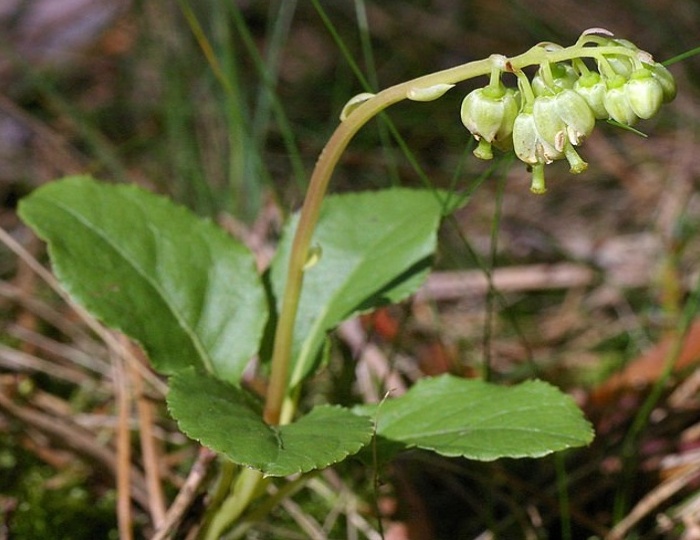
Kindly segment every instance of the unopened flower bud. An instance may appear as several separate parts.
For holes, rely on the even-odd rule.
[[[533,112],[529,112],[523,111],[517,115],[514,124],[512,136],[515,153],[520,160],[530,165],[541,164],[547,164],[553,161],[564,157],[563,153],[555,148],[553,144],[542,138],[537,128]]]
[[[661,85],[663,92],[663,103],[669,103],[674,99],[677,91],[675,79],[668,69],[660,63],[655,63],[651,68],[651,73],[655,80]]]
[[[569,141],[574,145],[579,145],[590,135],[594,128],[595,124],[595,118],[591,109],[586,100],[573,90],[564,90],[555,96],[558,114],[566,126],[566,134]]]
[[[609,82],[604,100],[604,104],[610,118],[622,124],[630,126],[637,122],[638,117],[631,106],[625,88],[625,79],[621,76],[619,76]]]
[[[607,62],[616,74],[627,78],[632,74],[635,69],[635,65],[634,61],[631,57],[623,55],[611,55],[606,57]],[[610,39],[608,44],[616,46],[622,46],[632,51],[638,52],[639,51],[638,47],[628,40],[622,39]],[[605,70],[601,66],[599,61],[599,71],[605,74]]]
[[[615,74],[625,77],[629,77],[634,70],[634,64],[631,58],[626,56],[610,56],[606,58],[609,65],[612,69]]]
[[[598,73],[592,71],[581,76],[576,82],[574,86],[574,91],[580,95],[588,104],[596,119],[607,119],[609,115],[604,105],[604,99],[607,88],[605,84]]]
[[[661,85],[652,75],[651,71],[646,69],[642,69],[634,72],[624,87],[630,107],[639,118],[648,119],[655,115],[661,107],[663,100],[663,90]]]
[[[562,152],[567,142],[573,145],[579,145],[589,136],[595,126],[595,118],[585,99],[572,90],[564,90],[553,96],[541,96],[536,98],[533,108],[534,121],[540,137],[555,148],[558,152]]]
[[[510,137],[513,129],[513,124],[519,108],[518,94],[515,90],[506,88],[502,85],[498,87],[490,86],[472,91],[463,100],[461,108],[461,118],[463,123],[479,142],[475,155],[482,159],[492,159],[491,143],[503,143]]]

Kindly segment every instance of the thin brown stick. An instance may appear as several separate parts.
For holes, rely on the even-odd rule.
[[[201,486],[207,475],[210,465],[217,455],[215,452],[207,448],[200,448],[198,456],[192,467],[186,480],[166,514],[163,521],[151,540],[165,540],[172,537],[173,534],[197,495]]]
[[[359,387],[365,401],[369,403],[378,403],[386,392],[391,392],[394,397],[401,395],[406,392],[406,385],[400,375],[392,367],[386,356],[376,345],[370,342],[358,319],[354,318],[341,324],[337,331],[339,335],[351,349],[353,356],[356,360],[356,373]],[[382,389],[381,395],[375,382],[380,381]]]
[[[118,419],[116,431],[116,444],[117,454],[116,473],[117,495],[117,517],[120,540],[133,540],[133,526],[131,508],[131,481],[130,477],[131,461],[130,426],[129,427],[131,398],[128,379],[126,375],[121,355],[114,355],[113,368],[116,391],[116,403]],[[128,345],[125,337],[119,336],[119,340],[125,349]]]
[[[80,386],[93,380],[83,371],[70,366],[63,366],[54,362],[49,361],[5,345],[0,344],[0,367],[11,370],[15,372],[36,372],[45,374],[60,380],[66,381]]]
[[[651,513],[657,507],[681,490],[698,477],[698,469],[697,464],[686,468],[684,472],[667,480],[658,486],[639,501],[626,517],[615,526],[605,538],[605,540],[623,540],[635,525],[642,519]]]
[[[146,486],[149,496],[149,510],[154,527],[158,529],[164,520],[166,512],[166,503],[161,482],[160,463],[162,463],[161,454],[153,429],[154,421],[153,402],[145,396],[142,375],[130,365],[128,374],[131,381],[136,399],[142,458],[146,480]],[[132,350],[133,356],[138,356],[138,350]],[[129,343],[130,348],[135,349],[134,345]]]
[[[590,286],[595,281],[595,272],[590,268],[584,265],[572,263],[559,263],[555,264],[541,264],[500,268],[495,269],[492,275],[493,287],[502,292],[517,292],[533,290],[565,289]],[[431,274],[416,295],[416,300],[422,301],[427,300],[443,301],[459,299],[471,295],[483,295],[489,291],[489,281],[482,271],[475,271],[435,272]]]

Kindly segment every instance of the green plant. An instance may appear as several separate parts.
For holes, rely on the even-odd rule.
[[[437,99],[459,82],[487,74],[489,85],[466,96],[461,111],[462,121],[478,141],[475,156],[490,160],[493,148],[511,150],[533,170],[532,192],[545,192],[544,166],[566,158],[575,174],[587,168],[576,150],[590,134],[597,118],[628,126],[657,112],[662,103],[675,97],[675,83],[666,69],[632,44],[598,29],[585,34],[570,48],[543,43],[516,57],[493,56],[396,85],[377,94],[359,94],[341,112],[341,122],[317,162],[301,212],[288,223],[268,273],[259,277],[249,251],[210,222],[135,186],[104,185],[86,177],[70,177],[41,188],[22,201],[19,214],[48,243],[54,271],[70,296],[98,318],[141,344],[155,369],[170,377],[168,408],[184,433],[218,452],[222,458],[222,487],[213,498],[203,528],[203,538],[220,538],[258,501],[271,477],[310,473],[339,462],[370,445],[389,454],[415,446],[445,455],[489,461],[501,457],[533,457],[589,443],[593,431],[571,399],[549,384],[534,380],[510,387],[447,376],[424,379],[402,396],[349,409],[328,403],[299,414],[299,401],[304,384],[327,360],[326,334],[347,318],[412,295],[428,273],[441,218],[462,204],[459,196],[449,192],[399,189],[325,197],[333,170],[354,133],[383,109],[401,100],[428,101]],[[264,401],[244,387],[243,372],[256,355],[260,372],[270,371]],[[503,74],[515,74],[518,90],[505,88]],[[535,66],[539,69],[531,80],[523,70]]]

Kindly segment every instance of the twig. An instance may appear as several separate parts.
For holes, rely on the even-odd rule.
[[[65,335],[69,337],[75,342],[87,341],[90,337],[89,333],[83,329],[80,325],[75,324],[70,318],[66,318],[64,313],[60,312],[45,302],[38,300],[34,297],[28,297],[15,285],[4,281],[0,281],[0,299],[8,299],[16,303],[25,309],[30,310],[43,320],[51,325]],[[5,308],[5,301],[0,304],[0,309]]]
[[[143,380],[140,373],[130,365],[128,375],[131,380],[136,398],[137,411],[139,420],[139,433],[141,445],[141,451],[150,503],[149,509],[154,528],[159,528],[165,518],[166,504],[161,482],[159,462],[161,464],[160,453],[153,430],[154,421],[153,402],[144,395]],[[136,349],[132,343],[127,343],[128,348]],[[138,356],[138,350],[131,350],[134,355]]]
[[[0,344],[0,366],[15,372],[29,372],[34,371],[48,375],[80,386],[92,380],[88,375],[81,371],[68,366],[63,366],[37,357],[10,347]]]
[[[515,292],[535,290],[564,289],[589,286],[594,282],[595,272],[590,268],[584,265],[571,263],[558,263],[498,268],[493,271],[492,278],[493,287],[501,292]],[[435,272],[431,274],[416,295],[416,300],[422,301],[429,300],[441,301],[458,299],[471,295],[479,295],[486,294],[489,289],[489,281],[482,271],[473,271],[449,272]]]
[[[618,523],[605,538],[607,540],[623,540],[632,527],[651,512],[657,507],[695,479],[697,479],[699,470],[697,466],[690,466],[683,473],[664,482],[654,489],[638,502],[628,515]]]
[[[124,369],[122,356],[114,353],[113,364],[113,369],[116,392],[116,403],[118,418],[116,429],[116,446],[117,452],[116,473],[117,495],[117,517],[120,540],[132,540],[133,536],[131,506],[130,496],[131,486],[130,476],[131,458],[130,430],[129,425],[131,398],[127,379]],[[118,339],[125,350],[127,345],[125,337],[120,336]]]
[[[215,452],[207,448],[200,448],[197,459],[194,463],[186,480],[164,517],[160,526],[154,535],[151,540],[164,540],[170,538],[183,518],[186,512],[191,505],[207,475],[210,465],[217,455]]]

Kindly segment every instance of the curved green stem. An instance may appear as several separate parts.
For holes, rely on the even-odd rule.
[[[278,424],[284,399],[287,392],[287,384],[295,320],[303,281],[303,271],[313,232],[332,173],[347,145],[360,128],[385,108],[406,98],[408,90],[417,87],[428,87],[441,83],[451,83],[490,73],[492,63],[488,60],[482,60],[415,79],[386,89],[359,106],[337,128],[320,155],[312,175],[291,251],[286,285],[282,303],[282,308],[276,329],[272,360],[272,368],[264,414],[265,421],[269,424]]]
[[[388,88],[359,105],[337,128],[321,153],[312,174],[291,251],[281,311],[276,328],[271,367],[271,374],[263,416],[267,424],[274,425],[291,421],[294,411],[287,408],[282,419],[283,405],[288,393],[288,380],[295,321],[303,282],[304,266],[306,262],[313,233],[331,176],[342,154],[355,134],[371,119],[390,105],[408,98],[408,92],[412,89],[428,88],[441,84],[454,84],[479,76],[491,74],[494,66],[494,58],[488,58],[427,75]],[[564,49],[550,50],[536,46],[522,54],[506,60],[505,69],[517,73],[524,67],[549,62],[557,62],[579,57],[598,57],[603,54],[629,54],[628,50],[621,46],[592,48],[575,45]]]

